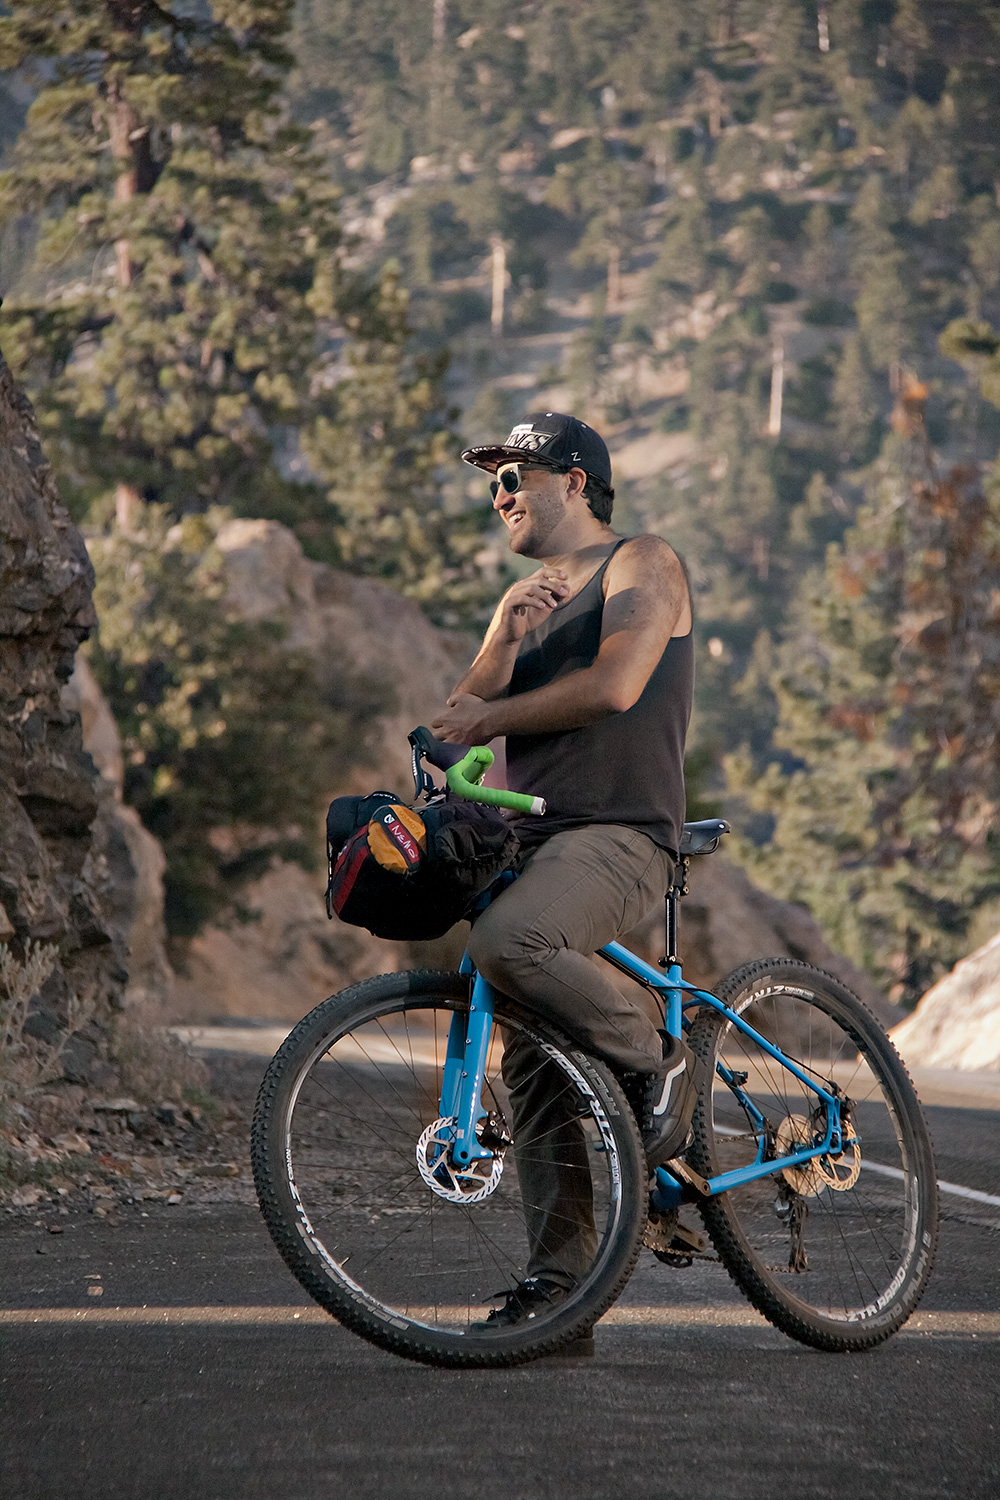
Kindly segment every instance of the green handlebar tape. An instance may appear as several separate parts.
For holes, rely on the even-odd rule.
[[[546,812],[544,799],[510,791],[479,786],[479,782],[494,761],[493,753],[486,746],[473,746],[464,758],[446,772],[446,781],[450,790],[459,797],[487,805],[500,807],[527,814],[541,816]]]

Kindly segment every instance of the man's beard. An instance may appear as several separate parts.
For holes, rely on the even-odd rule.
[[[511,549],[520,555],[532,558],[540,558],[546,555],[545,550],[549,539],[565,515],[565,502],[560,495],[537,495],[532,499],[530,515],[526,512],[520,535],[516,539],[511,535]]]

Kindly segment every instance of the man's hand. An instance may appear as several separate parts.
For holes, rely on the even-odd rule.
[[[495,724],[498,706],[473,695],[459,692],[452,695],[448,700],[448,706],[431,724],[432,731],[440,739],[449,743],[468,745],[483,745],[496,736],[499,731]]]
[[[520,580],[510,587],[501,599],[492,627],[497,641],[510,645],[520,642],[526,634],[539,626],[568,594],[567,574],[563,569],[552,566],[543,565],[527,578]]]

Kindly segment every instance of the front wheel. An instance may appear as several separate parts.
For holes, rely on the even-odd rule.
[[[937,1188],[931,1143],[914,1088],[891,1042],[862,1003],[833,976],[798,961],[776,959],[748,963],[723,981],[717,996],[828,1091],[840,1090],[845,1124],[843,1150],[734,1188],[700,1205],[705,1225],[730,1276],[759,1311],[787,1334],[818,1349],[839,1352],[868,1350],[893,1334],[915,1310],[932,1269],[937,1237]],[[711,1081],[698,1104],[687,1161],[705,1178],[794,1152],[825,1134],[827,1112],[813,1092],[719,1012],[703,1007],[691,1027],[690,1046],[705,1060]]]
[[[554,1352],[591,1327],[622,1290],[638,1255],[645,1220],[646,1174],[634,1118],[610,1073],[536,1018],[498,997],[483,1089],[479,1141],[493,1153],[470,1172],[450,1170],[448,1122],[439,1119],[443,1069],[452,1019],[468,1012],[470,980],[459,975],[416,972],[381,976],[348,989],[317,1007],[297,1025],[274,1058],[261,1085],[253,1124],[252,1157],[259,1202],[270,1234],[290,1269],[310,1295],[351,1330],[399,1355],[436,1364],[503,1366]],[[489,1319],[492,1303],[539,1270],[560,1289],[519,1324]]]

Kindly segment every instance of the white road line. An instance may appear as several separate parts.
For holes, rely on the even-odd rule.
[[[311,1325],[336,1326],[334,1320],[317,1306],[211,1306],[156,1307],[46,1308],[0,1310],[0,1325],[126,1325],[141,1326],[194,1325]],[[753,1308],[736,1304],[697,1306],[627,1305],[614,1307],[599,1321],[602,1326],[691,1329],[710,1327],[724,1329],[768,1327],[766,1321]],[[918,1311],[903,1328],[902,1334],[987,1335],[1000,1335],[1000,1313],[961,1311]],[[469,1315],[465,1307],[414,1308],[409,1309],[411,1317],[463,1324]]]
[[[939,1192],[965,1198],[969,1200],[1000,1208],[1000,1197],[992,1195],[958,1184],[938,1180]],[[875,1173],[903,1181],[905,1174],[899,1169],[862,1158],[862,1167]],[[748,1131],[715,1125],[716,1134],[734,1137],[749,1136]]]
[[[938,1180],[938,1187],[941,1192],[1000,1208],[1000,1197],[992,1195],[960,1185]],[[881,1175],[887,1176],[900,1180],[904,1179],[904,1173],[899,1169],[862,1159],[862,1167]]]

